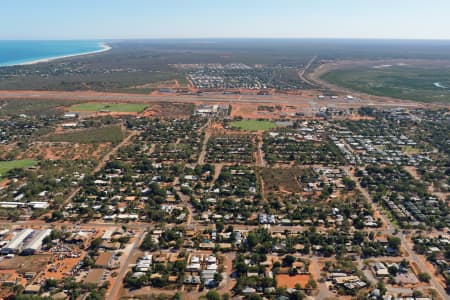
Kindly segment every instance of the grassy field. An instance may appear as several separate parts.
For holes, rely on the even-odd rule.
[[[102,111],[117,112],[142,112],[147,108],[147,104],[127,103],[84,103],[80,104],[74,105],[69,108],[71,111],[82,112],[98,112]]]
[[[39,163],[35,160],[15,160],[13,161],[0,161],[0,178],[6,174],[9,170],[17,168],[26,168],[31,167]]]
[[[239,121],[235,121],[231,123],[231,126],[237,128],[250,131],[263,130],[267,130],[276,128],[276,124],[270,121],[250,120],[243,120]]]
[[[21,114],[25,114],[31,116],[44,116],[60,115],[64,111],[58,108],[61,107],[76,104],[77,102],[66,100],[54,100],[38,99],[40,100],[32,99],[8,99],[4,100],[0,100],[0,116],[13,116]]]
[[[450,67],[441,67],[435,66],[431,67],[413,66],[396,66],[380,68],[375,68],[370,66],[345,69],[334,70],[322,76],[322,79],[336,85],[373,95],[393,97],[394,98],[424,102],[441,102],[450,103]]]
[[[96,143],[106,143],[104,142],[118,143],[125,138],[125,133],[120,126],[105,126],[107,127],[93,128],[68,132],[60,133],[51,135],[45,138],[47,141],[54,142],[65,142],[85,144]]]

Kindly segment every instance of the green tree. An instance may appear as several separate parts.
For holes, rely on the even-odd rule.
[[[296,260],[295,257],[291,255],[288,255],[283,258],[283,266],[287,266],[288,267],[292,266],[292,265],[295,261]]]
[[[395,250],[395,251],[399,251],[400,249],[401,242],[400,238],[396,237],[388,237],[388,246]]]
[[[306,288],[315,289],[317,288],[317,284],[313,277],[311,275],[306,285]]]
[[[214,280],[218,283],[219,283],[223,280],[223,276],[219,273],[215,273],[214,276]]]
[[[424,272],[422,272],[418,274],[418,278],[420,281],[428,283],[430,281],[431,277],[428,273]]]
[[[383,281],[381,279],[379,282],[378,280],[377,287],[380,291],[380,294],[383,295],[385,294],[387,290]]]
[[[206,295],[206,299],[209,300],[221,300],[221,298],[218,292],[213,290],[210,290]]]

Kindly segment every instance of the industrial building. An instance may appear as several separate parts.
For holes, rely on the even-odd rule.
[[[34,233],[34,229],[23,229],[22,231],[18,232],[10,242],[1,249],[1,253],[4,254],[12,254],[20,252],[22,248],[24,241],[28,238]]]
[[[46,229],[44,230],[36,231],[30,239],[23,246],[21,254],[26,255],[32,255],[34,254],[41,249],[43,240],[48,236],[51,234],[51,229]]]

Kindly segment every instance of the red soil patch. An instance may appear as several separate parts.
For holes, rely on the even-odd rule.
[[[300,284],[300,285],[303,289],[307,284],[310,278],[310,274],[300,274],[293,276],[289,276],[289,274],[280,274],[276,276],[277,286],[277,287],[294,288],[295,288],[296,284]]]

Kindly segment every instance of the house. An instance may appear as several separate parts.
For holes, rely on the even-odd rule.
[[[190,276],[186,276],[184,280],[184,284],[188,284],[197,285],[201,283],[201,281],[200,276],[196,276],[188,275]]]
[[[201,278],[206,282],[208,280],[212,280],[214,279],[214,275],[218,272],[215,270],[203,270],[201,273]]]
[[[139,272],[145,272],[149,271],[153,260],[153,256],[151,254],[147,254],[145,255],[139,259],[135,267],[135,270]]]
[[[218,246],[220,250],[224,251],[231,250],[232,248],[232,244],[230,243],[218,243],[217,246]]]
[[[431,254],[433,253],[437,253],[441,252],[441,249],[437,247],[429,247],[427,253]]]
[[[192,175],[185,175],[184,178],[185,180],[196,181],[198,180],[198,176]]]
[[[101,249],[102,248],[106,250],[118,250],[120,247],[120,242],[113,242],[103,241],[101,245]]]
[[[200,243],[199,246],[200,249],[205,250],[213,250],[215,247],[215,243]]]
[[[132,277],[138,279],[146,275],[146,273],[142,272],[134,272],[132,275]]]
[[[192,272],[196,272],[200,270],[201,268],[201,267],[200,263],[190,263],[190,264],[186,266],[186,270]]]
[[[245,287],[242,291],[243,294],[252,294],[256,292],[256,289],[249,287]]]
[[[65,113],[63,116],[64,119],[69,119],[78,118],[78,113],[68,112],[70,113]]]
[[[70,244],[78,244],[80,248],[87,248],[88,245],[89,247],[89,242],[91,234],[89,232],[83,231],[79,231],[72,233],[73,234],[64,241]]]
[[[78,125],[78,123],[74,122],[70,122],[68,123],[64,123],[60,125],[64,128],[76,128]]]
[[[382,263],[380,262],[378,262],[374,264],[373,268],[374,272],[377,277],[387,277],[389,276],[389,272],[387,267]]]
[[[41,286],[37,284],[31,284],[27,286],[24,291],[24,294],[32,294],[36,295],[39,294],[40,290],[41,290]]]
[[[217,262],[217,260],[215,256],[214,255],[210,255],[207,259],[207,263],[210,264],[216,264]]]

